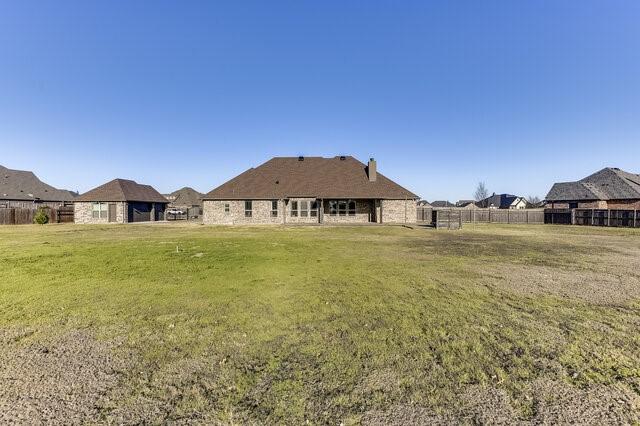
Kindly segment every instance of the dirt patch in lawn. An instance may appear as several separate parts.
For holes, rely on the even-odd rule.
[[[640,299],[640,278],[637,271],[627,264],[601,271],[585,269],[570,270],[551,267],[504,263],[500,265],[487,265],[477,269],[481,271],[480,283],[487,286],[509,291],[528,296],[550,295],[567,299],[579,300],[593,304],[607,306],[616,306],[625,305],[636,300]]]
[[[58,336],[35,340],[31,338],[35,330],[15,328],[0,330],[0,423],[15,423],[30,424],[53,423],[76,424],[99,421],[101,417],[101,407],[110,390],[118,385],[119,371],[127,367],[126,358],[115,358],[113,352],[116,343],[99,341],[88,332],[77,330]]]
[[[533,413],[525,419],[513,409],[508,396],[503,390],[476,386],[469,387],[458,399],[459,403],[458,407],[446,411],[437,411],[424,407],[405,405],[396,405],[385,411],[372,411],[365,413],[361,420],[363,425],[399,425],[496,424],[500,425],[517,424],[527,425],[546,424],[576,424],[591,425],[616,424],[634,424],[640,421],[640,397],[623,385],[608,386],[598,385],[582,389],[560,381],[541,379],[533,382],[530,388],[528,398],[532,400]]]

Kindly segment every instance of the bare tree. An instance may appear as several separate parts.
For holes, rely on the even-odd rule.
[[[540,197],[533,195],[529,195],[527,198],[528,203],[532,205],[537,205],[541,201]]]
[[[485,183],[481,181],[482,182],[479,182],[475,191],[474,196],[476,201],[480,201],[487,198],[489,196],[489,192],[487,188]]]

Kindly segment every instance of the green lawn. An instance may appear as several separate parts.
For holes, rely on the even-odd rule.
[[[4,358],[30,350],[37,341],[54,346],[78,330],[110,345],[119,384],[99,391],[95,421],[119,419],[130,422],[176,420],[231,423],[346,424],[438,420],[493,423],[495,413],[504,412],[508,420],[561,420],[562,413],[590,404],[595,419],[640,422],[640,231],[561,226],[468,226],[459,232],[399,227],[218,227],[158,224],[154,225],[104,226],[57,225],[0,227],[0,325],[5,335]]]

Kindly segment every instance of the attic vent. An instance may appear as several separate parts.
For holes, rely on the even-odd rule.
[[[298,159],[298,161],[304,161],[304,157],[303,156],[299,156]]]
[[[343,161],[346,159],[346,156],[340,156],[340,160]]]

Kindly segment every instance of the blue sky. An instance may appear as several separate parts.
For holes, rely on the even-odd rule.
[[[640,173],[640,2],[630,1],[321,1],[264,2],[20,1],[0,3],[0,165],[33,171],[53,185],[83,192],[117,176],[153,185],[163,193],[187,185],[206,192],[249,167],[276,156],[351,154],[363,160],[375,156],[381,172],[429,200],[470,198],[478,181],[484,180],[491,191],[544,196],[554,181],[574,180],[609,165]]]

